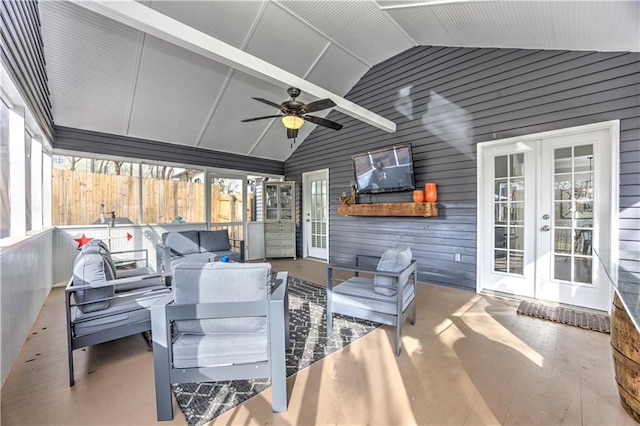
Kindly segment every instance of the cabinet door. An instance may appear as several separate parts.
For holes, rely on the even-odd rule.
[[[278,210],[279,202],[278,189],[278,185],[274,184],[265,184],[265,191],[264,195],[265,199],[264,201],[265,205],[265,220],[278,220]]]
[[[280,220],[292,220],[294,211],[293,208],[293,185],[289,183],[280,184]]]

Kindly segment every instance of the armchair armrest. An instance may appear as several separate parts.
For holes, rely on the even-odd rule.
[[[150,275],[136,276],[132,277],[120,278],[114,280],[110,280],[102,281],[85,285],[72,285],[72,280],[67,287],[67,290],[72,290],[94,289],[103,287],[124,285],[138,282],[143,281],[152,280],[156,280],[160,286],[162,283],[162,274],[148,274]]]
[[[333,270],[339,270],[353,272],[355,277],[360,273],[369,273],[374,275],[385,276],[396,278],[396,281],[402,282],[412,274],[417,274],[417,260],[414,259],[405,269],[397,272],[391,271],[377,270],[376,268],[372,268],[357,266],[357,261],[355,265],[338,264],[332,263],[328,264],[327,269],[327,276],[328,278],[327,285],[331,288],[333,284]],[[393,288],[393,286],[388,286],[377,284],[376,287],[389,287]],[[343,279],[338,281],[344,281]]]
[[[167,285],[170,285],[171,271],[171,247],[167,245],[161,244],[156,244],[156,256],[157,272],[162,273],[165,278]]]
[[[155,270],[149,266],[145,267],[141,267],[133,269],[124,269],[116,271],[116,278],[120,278],[137,277],[156,274]]]
[[[354,272],[357,277],[357,273],[367,273],[381,275],[390,276],[394,277],[399,276],[399,272],[377,270],[376,268],[354,265],[342,264],[330,263],[327,265],[328,269],[339,270]]]
[[[155,310],[164,310],[165,306],[173,302],[173,294],[167,294],[161,298],[157,300],[152,304],[150,306],[151,311],[153,316],[154,309]]]
[[[84,285],[73,285],[73,278],[70,279],[65,289],[65,302],[68,320],[71,321],[70,312],[72,306],[80,306],[95,303],[103,302],[119,298],[136,294],[142,294],[157,290],[162,286],[161,288],[165,288],[161,274],[153,274],[142,276],[125,278],[103,281],[97,283]],[[139,284],[144,281],[149,281],[149,283],[143,286],[133,286],[131,290],[121,293],[116,292],[114,295],[81,303],[71,303],[71,295],[76,292],[82,290],[96,289],[114,286],[125,286],[133,284]]]
[[[230,236],[229,240],[232,250],[235,248],[240,253],[241,257],[240,263],[244,263],[245,261],[245,241],[240,239],[232,238]]]
[[[287,289],[288,271],[283,271],[277,273],[274,284],[273,284],[271,292],[271,300],[285,300],[287,296]]]
[[[148,249],[133,249],[131,250],[125,250],[121,251],[111,252],[112,257],[115,255],[129,254],[133,254],[142,253],[142,258],[138,258],[136,254],[133,259],[121,259],[125,261],[129,260],[136,262],[136,266],[138,261],[144,261],[144,265],[145,267],[149,265],[149,260]],[[117,267],[118,260],[117,261],[114,257],[114,261]]]
[[[381,259],[381,256],[371,255],[364,255],[358,254],[355,256],[356,260],[356,264],[359,264],[360,259],[365,259],[371,260],[377,262]]]

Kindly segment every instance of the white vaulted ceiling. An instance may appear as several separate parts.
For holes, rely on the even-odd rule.
[[[273,1],[182,1],[139,0],[140,4],[201,32],[269,63],[332,93],[336,98],[343,97],[372,66],[417,45],[613,51],[640,51],[640,3],[636,1],[566,1],[546,0],[524,1],[406,1],[402,0],[312,1],[285,0]],[[255,101],[250,97],[260,97],[279,103],[287,99],[286,88],[293,84],[238,70],[194,49],[185,48],[147,31],[141,26],[116,20],[84,5],[66,1],[40,0],[43,39],[55,125],[141,138],[284,161],[316,126],[306,122],[293,149],[280,121],[272,119],[241,124],[240,119],[277,114],[276,109]],[[308,102],[318,99],[304,91],[298,100]],[[326,116],[328,109],[313,115]]]

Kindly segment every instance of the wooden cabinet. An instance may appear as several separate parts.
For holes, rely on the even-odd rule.
[[[263,186],[264,202],[263,200],[264,234],[264,258],[291,257],[296,260],[295,197],[295,182],[283,181],[285,182],[265,182]]]

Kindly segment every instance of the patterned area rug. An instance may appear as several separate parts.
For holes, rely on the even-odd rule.
[[[347,316],[339,315],[334,316],[334,331],[328,336],[326,326],[326,291],[324,287],[289,276],[288,280],[289,290],[289,318],[291,337],[291,347],[286,355],[287,378],[376,329],[380,324]],[[271,380],[263,380],[241,380],[222,382],[194,383],[173,385],[173,390],[179,405],[185,416],[189,425],[203,425],[268,388]]]
[[[517,313],[520,314],[548,320],[565,324],[606,333],[610,333],[610,319],[609,315],[592,313],[559,306],[550,306],[540,303],[531,302],[523,300],[517,309]]]

